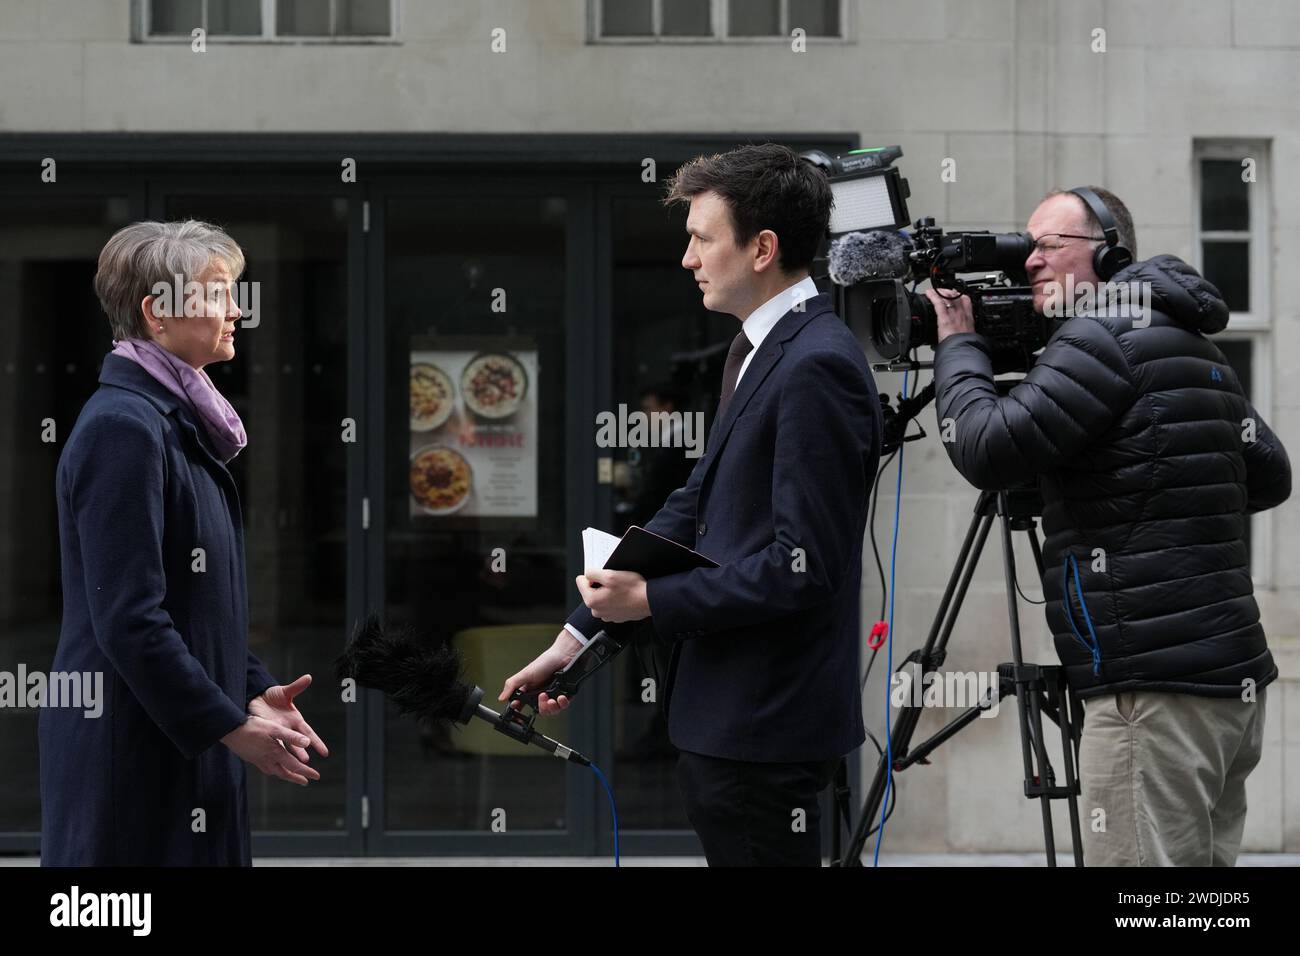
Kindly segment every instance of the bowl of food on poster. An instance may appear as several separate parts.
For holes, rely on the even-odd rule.
[[[454,387],[451,379],[440,367],[428,362],[418,362],[410,366],[410,429],[416,432],[432,431],[442,426],[451,415],[454,407]]]
[[[474,356],[466,365],[460,377],[460,390],[465,407],[477,418],[489,421],[500,421],[508,418],[518,411],[527,393],[528,381],[524,366],[513,356],[504,352],[485,352]]]
[[[473,486],[473,474],[469,463],[463,455],[446,445],[436,444],[423,447],[412,454],[410,460],[410,494],[416,506],[427,514],[437,516],[453,514],[463,508],[469,499]]]

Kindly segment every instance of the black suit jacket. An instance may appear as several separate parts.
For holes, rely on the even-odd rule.
[[[730,759],[765,762],[831,759],[853,750],[864,741],[858,674],[861,557],[869,491],[879,459],[882,424],[878,393],[861,349],[822,293],[786,313],[768,334],[749,364],[724,415],[716,421],[687,484],[673,493],[646,527],[712,557],[721,566],[653,579],[647,588],[654,633],[673,648],[663,699],[672,743],[680,749]],[[590,637],[603,626],[581,605],[568,622]]]

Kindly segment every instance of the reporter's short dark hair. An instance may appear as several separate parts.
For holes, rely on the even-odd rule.
[[[1135,262],[1138,258],[1135,230],[1131,213],[1125,204],[1112,192],[1102,187],[1090,185],[1085,187],[1095,193],[1115,221],[1119,244],[1125,246],[1132,254]],[[1085,213],[1085,222],[1101,231],[1101,224],[1086,202],[1069,190],[1054,189],[1044,197],[1044,201],[1058,195],[1073,195]]]
[[[833,200],[826,174],[784,145],[768,143],[740,147],[724,153],[697,157],[680,167],[668,182],[664,204],[687,203],[695,196],[712,190],[725,200],[730,209],[735,243],[743,247],[764,229],[771,229],[778,237],[779,265],[786,274],[809,268],[826,233]]]

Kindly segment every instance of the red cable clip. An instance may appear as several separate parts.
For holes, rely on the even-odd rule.
[[[873,625],[867,641],[868,647],[874,650],[879,649],[885,642],[888,635],[889,625],[887,621],[883,620],[879,620]]]

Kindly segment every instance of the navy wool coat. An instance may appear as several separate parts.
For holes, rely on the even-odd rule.
[[[247,719],[246,703],[276,682],[247,648],[248,610],[243,528],[235,484],[190,411],[136,362],[110,354],[104,359],[99,388],[83,408],[60,457],[56,481],[64,608],[53,672],[103,672],[102,714],[95,719],[83,709],[44,707],[39,719],[43,865],[251,865],[245,764],[219,740]]]

